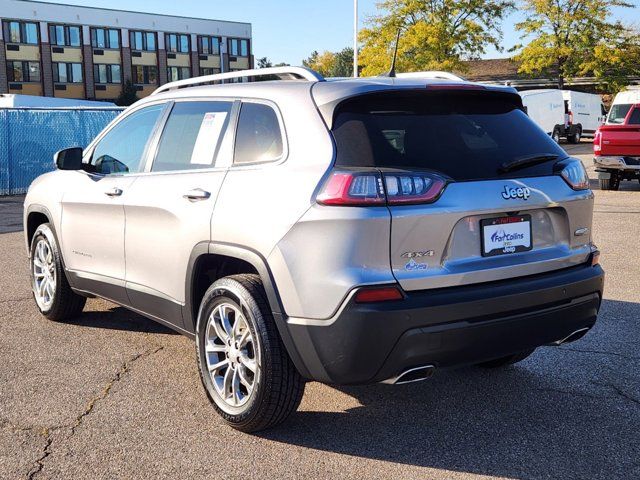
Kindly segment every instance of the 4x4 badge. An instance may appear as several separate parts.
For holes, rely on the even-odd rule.
[[[531,194],[529,187],[510,187],[505,185],[504,190],[501,194],[505,200],[512,199],[521,198],[527,200]]]

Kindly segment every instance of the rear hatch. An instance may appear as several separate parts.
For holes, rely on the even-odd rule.
[[[600,127],[594,143],[595,154],[603,156],[623,156],[640,157],[640,106],[635,106],[628,104],[617,104],[612,106],[608,119],[607,124]]]
[[[475,86],[440,86],[435,88],[371,93],[346,100],[336,108],[332,127],[337,153],[333,175],[354,174],[362,181],[352,181],[349,193],[368,195],[367,202],[383,197],[391,216],[390,263],[395,277],[405,290],[417,290],[491,281],[540,273],[585,262],[589,258],[593,200],[584,168],[578,160],[572,159],[526,116],[519,96],[508,91],[494,91]]]

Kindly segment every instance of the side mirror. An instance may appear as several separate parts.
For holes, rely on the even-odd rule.
[[[83,155],[83,149],[79,147],[73,147],[65,149],[59,151],[54,154],[54,161],[58,169],[63,170],[81,170],[83,167],[82,161]]]

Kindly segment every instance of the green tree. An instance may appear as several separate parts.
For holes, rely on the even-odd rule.
[[[307,59],[303,60],[303,65],[316,71],[326,77],[350,77],[353,72],[353,48],[347,47],[338,52],[325,51],[321,53],[314,51]]]
[[[272,62],[266,57],[263,57],[258,59],[257,66],[259,68],[268,68],[273,66]]]
[[[563,88],[567,78],[594,74],[606,83],[610,81],[618,82],[630,64],[622,59],[625,49],[633,46],[638,40],[620,21],[612,21],[612,7],[632,8],[634,5],[624,0],[521,0],[520,7],[527,15],[527,19],[517,24],[516,29],[522,32],[522,39],[531,39],[527,45],[513,47],[518,53],[514,58],[521,63],[519,71],[526,74],[541,74],[557,76],[559,88]]]
[[[465,71],[463,60],[477,58],[484,54],[487,46],[493,46],[501,52],[500,42],[502,38],[501,22],[505,15],[513,9],[515,3],[511,0],[384,0],[377,4],[382,13],[367,20],[368,27],[362,30],[359,37],[363,47],[359,56],[363,75],[374,75],[388,71],[397,33],[400,28],[402,32],[398,48],[397,70],[402,71],[438,70]]]
[[[134,103],[140,99],[137,96],[137,91],[135,86],[130,79],[127,79],[123,85],[121,92],[117,99],[115,103],[120,106],[128,106]]]

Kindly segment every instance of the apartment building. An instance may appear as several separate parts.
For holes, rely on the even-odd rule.
[[[50,3],[26,0],[0,0],[0,93],[9,93],[84,99],[113,100],[118,97],[126,80],[131,79],[140,98],[148,95],[160,85],[172,81],[202,75],[253,68],[251,23],[194,18]]]

